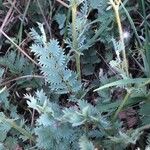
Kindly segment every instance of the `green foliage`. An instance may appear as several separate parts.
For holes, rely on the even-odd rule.
[[[0,58],[0,64],[3,66],[8,68],[11,73],[11,74],[15,75],[19,75],[17,74],[22,75],[31,74],[33,69],[33,65],[29,65],[29,63],[27,59],[26,59],[22,56],[21,56],[14,51],[9,51],[11,52],[6,53],[6,55]]]
[[[2,88],[0,94],[1,106],[2,104],[4,109],[9,109],[10,104],[9,103],[8,99],[9,93],[4,86],[3,90]]]
[[[63,111],[64,115],[63,116],[64,120],[65,120],[71,123],[73,127],[79,126],[85,124],[99,124],[106,127],[106,129],[109,124],[106,120],[106,119],[103,118],[96,108],[93,107],[93,106],[82,100],[78,102],[78,107],[80,108],[76,109],[77,108],[73,109],[73,108],[66,109]]]
[[[81,137],[79,141],[80,147],[81,150],[94,150],[94,146],[93,146],[92,142],[91,142],[84,136],[82,137]]]
[[[84,75],[89,76],[87,75],[92,75],[94,71],[96,64],[100,63],[100,60],[97,55],[96,50],[95,50],[91,48],[92,49],[88,49],[90,50],[84,52],[83,61],[82,59],[83,66],[83,70],[82,71]]]
[[[150,81],[149,74],[149,33],[149,24],[147,20],[149,11],[146,7],[149,3],[148,1],[134,2],[124,1],[120,5],[118,10],[123,28],[130,25],[133,30],[131,35],[135,34],[137,41],[134,41],[134,36],[130,38],[128,42],[124,42],[124,38],[118,29],[118,20],[116,12],[112,11],[112,5],[113,0],[108,1],[104,0],[68,0],[65,5],[65,1],[54,1],[48,0],[42,1],[39,0],[35,1],[18,1],[14,4],[8,0],[8,6],[2,1],[0,1],[0,8],[2,8],[2,14],[5,14],[4,9],[16,9],[12,14],[13,19],[9,15],[10,20],[6,20],[5,25],[17,18],[12,25],[1,29],[5,32],[10,31],[8,35],[17,32],[18,37],[13,36],[10,40],[7,36],[1,40],[0,67],[0,131],[1,135],[0,140],[0,149],[6,149],[10,150],[15,149],[60,150],[99,150],[103,149],[110,150],[123,150],[140,142],[140,138],[146,134],[147,141],[141,147],[149,148],[150,142],[149,133],[144,132],[145,129],[149,129],[150,119],[150,96],[149,85]],[[143,23],[140,22],[140,28],[135,26],[128,8],[130,5],[134,7],[134,13],[139,10],[143,10],[141,16]],[[130,62],[127,66],[129,70],[129,75],[125,69],[123,50],[125,50],[127,63]],[[15,39],[17,49],[9,42],[13,39]],[[30,57],[38,63],[34,64],[27,59]],[[26,54],[25,56],[18,52],[21,48]],[[132,118],[133,113],[130,109],[134,110],[135,116]],[[137,35],[141,32],[141,27],[143,32],[141,36]],[[135,49],[129,54],[129,53],[129,49]],[[136,69],[137,73],[132,70],[132,68]],[[13,15],[19,14],[19,18]],[[29,34],[29,27],[32,27]],[[6,53],[7,47],[10,48]],[[130,39],[134,42],[130,43]]]
[[[2,134],[0,138],[0,142],[2,142],[6,139],[8,131],[11,129],[10,125],[6,124],[4,124],[6,123],[2,121],[4,120],[0,120],[1,121],[0,124],[1,122],[0,127],[0,133]],[[1,118],[5,117],[4,116],[1,112],[0,117]]]
[[[143,105],[142,103],[139,111],[141,118],[143,126],[144,125],[146,125],[150,123],[149,114],[150,116],[150,109],[149,111],[150,102],[148,101],[144,102]]]
[[[41,71],[45,77],[47,82],[50,83],[50,88],[60,94],[76,92],[79,91],[81,86],[79,82],[77,81],[76,76],[77,76],[74,72],[67,68],[67,60],[69,59],[68,56],[64,55],[63,49],[59,46],[57,40],[51,40],[48,42],[47,43],[46,38],[43,26],[41,25],[43,24],[39,24],[39,27],[42,35],[38,35],[38,34],[33,28],[31,34],[34,40],[35,40],[35,44],[32,45],[31,49],[35,54],[38,58],[39,63],[41,66]]]
[[[49,149],[67,149],[72,146],[73,147],[76,149],[75,147],[78,137],[71,136],[78,133],[75,132],[79,132],[75,129],[72,129],[71,126],[63,121],[61,121],[62,115],[62,111],[60,106],[54,103],[49,102],[43,91],[40,91],[36,92],[36,97],[33,97],[29,95],[24,96],[29,99],[28,103],[29,107],[30,107],[37,110],[40,114],[40,116],[37,120],[36,126],[35,131],[34,129],[36,135],[38,136],[37,141],[37,146],[40,148]]]
[[[65,28],[66,15],[61,13],[57,13],[59,14],[56,14],[54,19],[56,20],[59,26],[61,36],[62,35],[63,35],[65,31],[64,27]]]

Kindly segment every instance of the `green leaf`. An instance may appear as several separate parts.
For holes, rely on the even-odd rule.
[[[0,150],[5,150],[7,148],[5,148],[3,143],[0,143]]]
[[[25,98],[30,100],[31,101],[27,101],[28,106],[31,108],[38,110],[37,107],[37,101],[33,96],[29,95],[25,95]]]
[[[0,8],[3,8],[3,4],[2,0],[0,0]]]
[[[1,80],[1,79],[4,73],[5,69],[4,68],[0,68],[0,82]]]
[[[0,89],[0,103],[3,104],[5,109],[9,109],[9,103],[8,99],[9,93],[7,89],[6,88],[5,86],[4,88]]]
[[[12,128],[16,129],[16,130],[27,137],[29,138],[27,139],[32,139],[30,140],[35,141],[33,136],[31,136],[33,135],[29,133],[31,132],[29,132],[21,127],[22,126],[19,126],[15,123],[13,119],[9,119],[2,113],[0,113],[0,124],[5,124],[5,129],[7,125],[9,128],[9,129]]]
[[[80,150],[94,150],[95,149],[93,143],[91,141],[90,142],[86,136],[82,136],[79,141],[79,144]]]
[[[31,46],[32,53],[33,51],[38,58],[39,63],[41,72],[44,75],[47,82],[50,83],[50,88],[54,91],[60,94],[61,93],[62,94],[76,92],[79,90],[80,90],[81,85],[79,81],[77,79],[77,74],[69,69],[68,69],[67,65],[67,61],[69,56],[64,54],[64,50],[60,46],[58,41],[54,39],[52,39],[48,42],[44,41],[42,37],[45,37],[44,29],[42,24],[39,24],[39,29],[41,30],[41,34],[43,35],[39,35],[33,28],[30,34],[33,38],[35,42],[36,43]]]
[[[55,19],[57,22],[59,26],[59,29],[62,29],[64,27],[66,19],[66,15],[64,14],[62,14],[58,13],[55,17]]]
[[[142,115],[150,116],[150,102],[148,102],[146,103],[141,106],[140,113]]]
[[[107,1],[105,0],[88,0],[90,1],[90,5],[92,8],[93,9],[99,9],[99,11],[104,11],[105,10],[107,5]]]
[[[81,112],[76,112],[78,111],[72,108],[67,109],[63,110],[64,115],[63,116],[63,120],[64,120],[72,124],[73,127],[79,126],[85,123],[85,121],[86,121],[84,117],[83,117]]]
[[[54,121],[51,121],[51,116],[50,116],[47,114],[43,114],[39,117],[38,121],[39,125],[43,125],[44,127],[53,125],[54,123]]]
[[[96,91],[103,90],[103,89],[115,86],[123,86],[131,84],[139,84],[137,85],[141,84],[140,85],[144,84],[148,84],[150,82],[150,78],[137,78],[135,79],[124,79],[116,81],[111,83],[105,84],[105,85],[98,88],[93,91],[95,92]]]

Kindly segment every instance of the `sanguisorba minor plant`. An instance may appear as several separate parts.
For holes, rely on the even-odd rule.
[[[71,16],[71,22],[67,24],[67,32],[65,26],[60,23],[63,16],[62,14],[55,16],[56,21],[61,24],[61,27],[62,33],[66,32],[64,42],[67,45],[65,49],[61,47],[57,39],[52,39],[48,40],[43,24],[37,22],[38,28],[36,31],[33,27],[30,33],[33,43],[30,48],[36,58],[38,64],[36,68],[23,57],[21,57],[12,52],[9,53],[1,59],[1,64],[7,65],[10,72],[15,74],[15,69],[21,74],[26,74],[22,77],[11,81],[17,81],[26,77],[37,78],[41,80],[37,86],[35,86],[37,90],[30,94],[28,93],[24,95],[28,106],[27,108],[31,114],[31,124],[22,117],[17,114],[17,108],[9,101],[9,91],[6,86],[3,87],[0,91],[0,99],[2,102],[2,111],[0,114],[0,133],[2,133],[0,140],[0,149],[10,149],[17,143],[22,143],[24,149],[65,150],[99,150],[103,149],[112,150],[123,150],[128,146],[137,142],[145,129],[150,127],[150,122],[145,122],[144,117],[148,114],[148,110],[145,111],[146,106],[149,106],[149,89],[147,85],[150,83],[150,78],[132,78],[132,75],[129,71],[128,52],[124,41],[121,16],[124,9],[126,14],[128,14],[125,5],[126,2],[121,3],[121,0],[109,0],[108,3],[104,0],[100,2],[97,0],[69,0]],[[109,66],[114,70],[115,74],[113,78],[101,72],[98,79],[99,84],[97,85],[88,86],[84,83],[83,78],[84,74],[82,66],[82,57],[87,56],[86,60],[91,60],[97,62],[93,59],[97,58],[94,52],[90,52],[92,46],[101,39],[105,43],[113,43],[116,58],[109,61]],[[124,129],[123,124],[117,115],[122,111],[138,105],[139,112],[136,113],[141,114],[141,123],[134,129]],[[87,19],[91,9],[98,9],[99,12],[104,15],[93,20]],[[97,92],[98,96],[97,100],[94,104],[88,101],[86,95],[92,92]],[[116,23],[115,29],[119,34],[119,38],[108,34],[113,33],[108,28],[114,20]],[[112,93],[118,89],[124,91],[124,94],[114,100],[111,96]],[[27,75],[36,69],[41,75]],[[75,71],[68,65],[73,62],[75,62]],[[4,71],[1,67],[0,74],[1,80],[3,77]],[[21,81],[16,83],[25,87],[25,83]],[[61,97],[65,97],[65,102],[61,102]],[[11,63],[6,60],[11,57]],[[103,39],[103,35],[109,37]],[[70,49],[68,53],[66,53],[66,49]],[[19,61],[24,63],[18,65]],[[88,52],[93,56],[88,56]],[[2,81],[1,81],[1,85],[5,85]],[[94,24],[98,25],[96,29]]]

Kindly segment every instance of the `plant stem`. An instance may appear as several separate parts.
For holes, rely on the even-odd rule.
[[[20,45],[22,41],[23,28],[23,26],[25,19],[25,18],[27,14],[27,12],[29,8],[31,0],[28,0],[27,4],[26,5],[25,10],[23,14],[21,22],[18,36],[19,42]]]
[[[37,0],[37,3],[42,15],[48,30],[50,37],[51,38],[52,38],[51,27],[50,29],[51,24],[50,26],[49,24],[46,17],[45,16],[41,5],[39,1],[40,0]]]
[[[17,81],[22,79],[31,78],[35,78],[44,79],[45,77],[44,76],[36,75],[27,75],[18,77],[5,81],[3,81],[0,85],[0,87],[5,86],[8,84],[10,84],[12,82]]]
[[[80,54],[76,53],[75,56],[76,62],[77,72],[78,76],[78,80],[81,81],[81,74],[80,61]]]
[[[140,49],[141,47],[142,49],[143,45],[140,39],[135,26],[133,21],[130,15],[125,7],[123,3],[121,3],[121,5],[124,10],[133,30],[133,32],[134,32],[140,47],[139,49],[139,51],[142,57],[143,61],[144,67],[142,67],[139,65],[142,70],[146,75],[147,76],[149,77],[150,75],[150,68],[149,63],[150,65],[149,61],[150,55],[148,48],[148,38],[149,40],[148,33],[148,26],[146,18],[146,14],[145,5],[144,1],[142,0],[140,4],[139,2],[139,6],[141,4],[142,6],[143,14],[142,18],[143,16],[145,29],[145,33],[146,37],[145,35],[146,40],[145,42],[146,56],[145,53],[141,50]]]
[[[76,23],[77,9],[77,5],[75,1],[72,6],[72,34],[73,44],[73,48],[76,53],[75,54],[76,65],[78,77],[78,80],[81,81],[81,75],[80,60],[80,53],[77,52],[77,46],[78,48],[77,41],[77,36],[76,27]]]
[[[118,26],[119,33],[121,44],[122,42],[122,50],[123,62],[122,67],[126,73],[127,77],[129,76],[128,67],[128,63],[125,50],[125,45],[124,41],[123,34],[122,26],[119,12],[119,8],[121,1],[117,0],[119,1],[116,0],[117,4],[114,2],[112,1],[114,0],[110,0],[111,3],[113,7],[115,13],[116,19]]]
[[[123,62],[123,66],[125,69],[126,75],[129,76],[128,69],[128,63],[125,50],[125,46],[124,42],[123,35],[122,27],[120,18],[119,11],[116,11],[116,17],[118,25],[119,33],[120,37],[120,41],[121,41],[123,48],[122,46],[123,50],[122,48]]]
[[[29,132],[16,124],[16,123],[11,120],[4,117],[0,116],[0,121],[10,125],[10,126],[18,131],[22,134],[24,135],[34,142],[35,142],[35,140],[33,136],[31,136],[33,135],[29,133],[31,132]]]
[[[69,8],[69,5],[64,2],[61,0],[55,0],[58,2],[62,5],[67,8]]]
[[[146,11],[145,4],[144,0],[141,0],[143,14],[144,18],[144,22],[145,36],[145,44],[144,42],[145,48],[145,52],[147,64],[148,64],[146,70],[146,74],[149,78],[150,76],[150,53],[148,44],[150,44],[148,42],[149,38],[148,29],[149,31],[147,21]]]
[[[114,118],[113,116],[113,121],[115,121],[119,113],[122,109],[127,101],[131,93],[131,91],[127,92],[127,93],[123,101],[119,107],[118,108],[116,112],[115,113]]]

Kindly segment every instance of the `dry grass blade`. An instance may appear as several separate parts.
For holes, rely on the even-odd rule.
[[[34,60],[22,49],[13,41],[12,40],[4,31],[0,30],[0,31],[12,44],[23,54],[33,63],[38,66],[40,65]]]
[[[61,0],[55,0],[67,8],[69,8],[69,5],[64,2]]]
[[[0,28],[0,30],[4,30],[2,29],[6,26],[7,22],[11,15],[13,11],[13,6],[11,6],[5,17],[5,18]],[[13,5],[15,5],[16,1],[17,0],[14,0]],[[0,32],[0,36],[1,38],[1,34]]]

